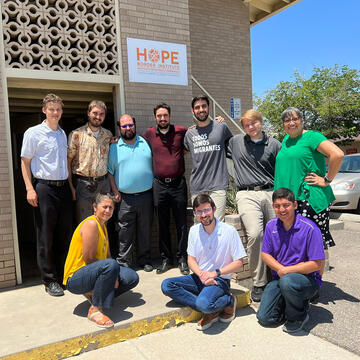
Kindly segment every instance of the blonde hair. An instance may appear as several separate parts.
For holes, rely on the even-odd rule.
[[[50,93],[46,95],[42,102],[42,107],[45,108],[46,108],[48,103],[50,102],[59,103],[63,109],[64,105],[62,99],[58,96],[54,94]]]
[[[256,121],[257,120],[263,123],[263,119],[261,115],[257,110],[251,109],[249,110],[247,110],[242,116],[240,120],[241,125],[243,126],[243,122],[242,124],[243,119],[248,119],[252,121]]]

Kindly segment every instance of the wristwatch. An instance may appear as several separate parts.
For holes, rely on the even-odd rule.
[[[222,276],[221,275],[221,273],[220,269],[215,269],[215,273],[216,272],[218,277]]]
[[[324,180],[326,184],[327,182],[329,185],[332,181],[333,180],[329,180],[327,176],[324,176]]]

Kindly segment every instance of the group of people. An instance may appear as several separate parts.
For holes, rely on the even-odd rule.
[[[235,316],[236,296],[230,292],[231,274],[241,268],[245,251],[236,230],[223,222],[225,214],[226,192],[229,182],[226,157],[232,158],[234,164],[238,210],[248,238],[247,252],[253,284],[251,295],[252,301],[261,302],[258,317],[260,324],[280,323],[285,319],[284,331],[299,331],[307,320],[308,301],[319,290],[324,263],[324,248],[334,245],[329,229],[329,205],[334,199],[329,184],[338,172],[343,156],[342,151],[319,132],[304,129],[302,115],[297,108],[289,108],[281,114],[286,134],[282,144],[264,133],[261,113],[250,109],[242,115],[241,124],[245,134],[233,135],[225,122],[211,120],[209,116],[209,99],[205,96],[194,97],[190,106],[198,124],[189,128],[170,124],[171,108],[164,102],[154,107],[155,127],[151,127],[140,136],[136,134],[136,120],[128,114],[122,115],[117,123],[120,139],[113,138],[111,132],[102,127],[107,111],[104,102],[93,100],[88,107],[88,123],[70,133],[68,143],[64,132],[59,125],[63,104],[58,96],[50,94],[45,97],[42,110],[46,117],[43,123],[25,131],[21,156],[28,201],[35,209],[38,257],[38,263],[46,291],[53,296],[63,295],[63,286],[73,293],[86,295],[91,304],[88,317],[99,326],[110,327],[114,323],[101,310],[112,305],[114,297],[136,286],[139,280],[137,273],[132,269],[135,238],[137,238],[137,263],[146,271],[153,271],[150,253],[151,229],[154,208],[157,215],[161,264],[156,271],[159,275],[168,270],[174,262],[169,226],[171,209],[175,220],[178,243],[175,259],[183,276],[165,280],[161,286],[164,294],[203,313],[197,329],[204,330],[218,320],[231,321]],[[184,157],[189,151],[193,162],[189,185],[196,224],[191,228],[188,237],[186,224],[187,192]],[[106,224],[115,209],[119,251],[115,260],[110,253]],[[72,200],[76,201],[76,219],[78,224],[69,247],[72,219]],[[326,173],[325,157],[329,159]]]

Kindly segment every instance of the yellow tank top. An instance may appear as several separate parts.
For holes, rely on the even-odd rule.
[[[95,216],[90,216],[81,222],[76,229],[73,235],[70,245],[65,264],[64,271],[64,275],[63,284],[66,285],[68,278],[72,276],[77,270],[86,265],[83,256],[82,247],[83,249],[82,238],[80,231],[82,224],[88,220],[92,219],[96,221],[98,225],[98,241],[96,253],[96,257],[98,260],[107,259],[108,247],[109,247],[107,230],[105,224],[102,228],[101,225],[97,220]]]

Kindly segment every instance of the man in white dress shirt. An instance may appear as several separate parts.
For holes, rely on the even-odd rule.
[[[72,225],[72,197],[68,182],[67,153],[67,139],[64,131],[60,128],[59,124],[63,111],[63,103],[60,97],[53,94],[48,94],[43,101],[42,111],[47,118],[40,124],[29,128],[24,134],[21,152],[21,167],[27,193],[27,202],[34,207],[37,242],[37,261],[46,292],[53,296],[65,295],[61,287],[64,265],[71,237]]]

